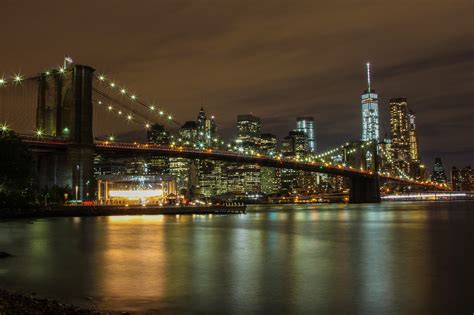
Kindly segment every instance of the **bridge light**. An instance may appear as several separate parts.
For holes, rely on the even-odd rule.
[[[155,110],[155,106],[151,105],[150,108],[151,111]]]
[[[99,99],[98,104],[102,104],[102,100],[101,102]]]
[[[39,138],[40,137],[43,135],[43,131],[41,129],[37,129],[39,130],[36,130],[36,134]]]
[[[118,113],[120,115],[122,115],[122,111],[119,110]]]
[[[150,124],[147,123],[145,126],[145,128],[148,128],[146,129],[150,128]]]
[[[161,109],[159,112],[159,116],[160,114],[161,116],[165,114],[164,113]]]
[[[62,67],[60,67],[59,70],[60,73],[65,73],[65,69]]]
[[[101,75],[98,77],[100,81],[104,81],[105,80],[105,76],[103,75]]]
[[[171,120],[172,120],[172,116],[170,115],[168,115],[168,119]]]
[[[4,124],[2,124],[0,128],[2,132],[4,132],[8,131],[9,127],[8,129],[8,125]]]
[[[123,88],[119,91],[123,94],[126,94],[126,90]]]
[[[115,139],[115,137],[114,136],[110,136],[108,137],[109,141],[114,141]]]
[[[132,95],[130,96],[132,100],[136,100],[136,96],[134,95]]]
[[[50,71],[46,71],[45,74],[46,75],[50,75]]]
[[[20,83],[23,79],[23,78],[20,74],[16,74],[13,78],[14,82],[16,83]]]
[[[110,87],[114,88],[116,85],[114,82],[111,82],[110,85]]]
[[[0,86],[2,86],[6,85],[7,81],[2,77],[1,79],[0,77]]]
[[[131,114],[130,116],[129,114],[127,117],[128,120],[131,120],[132,118]]]
[[[113,108],[110,104],[107,108],[110,112]]]

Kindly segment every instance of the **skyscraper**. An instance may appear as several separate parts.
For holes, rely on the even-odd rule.
[[[308,142],[309,151],[314,153],[316,150],[315,126],[314,118],[312,117],[297,117],[297,126],[296,130],[299,131],[303,132],[306,134]]]
[[[408,174],[410,169],[411,154],[410,149],[410,120],[407,101],[407,98],[393,98],[389,100],[390,112],[390,126],[392,141],[391,147],[394,161],[394,166],[397,167],[406,174]]]
[[[378,96],[375,90],[371,89],[370,66],[371,64],[367,63],[367,75],[368,89],[361,95],[362,115],[362,140],[365,141],[374,140],[379,141],[379,126],[378,103]]]
[[[236,142],[237,146],[242,147],[246,149],[256,149],[259,144],[260,140],[261,120],[257,117],[252,115],[246,114],[248,115],[238,115],[237,120],[237,135]]]
[[[434,168],[432,176],[432,180],[437,182],[440,183],[445,183],[447,182],[447,178],[445,172],[441,159],[442,158],[435,158]]]
[[[169,132],[166,131],[163,125],[159,124],[153,124],[147,132],[147,138],[149,143],[165,145],[168,145],[170,142],[170,136]]]

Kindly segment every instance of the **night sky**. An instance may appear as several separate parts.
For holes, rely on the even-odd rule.
[[[0,4],[1,40],[0,76],[20,71],[26,74],[33,74],[61,64],[64,54],[70,54],[76,62],[90,65],[127,86],[143,99],[152,100],[173,113],[179,121],[194,120],[201,105],[210,114],[216,115],[219,128],[226,138],[235,133],[236,114],[253,113],[263,119],[263,131],[274,133],[281,138],[294,128],[296,115],[311,115],[316,119],[318,147],[324,149],[351,140],[359,140],[361,132],[360,94],[366,87],[365,62],[372,62],[373,86],[379,94],[379,109],[381,113],[381,137],[388,129],[388,99],[394,97],[407,97],[410,106],[416,113],[422,159],[430,165],[435,156],[442,157],[446,165],[464,166],[473,163],[474,149],[474,21],[474,4],[473,0],[459,1],[261,1],[175,1],[17,1],[2,0]]]

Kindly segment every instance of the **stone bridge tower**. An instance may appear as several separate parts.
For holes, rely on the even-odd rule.
[[[92,98],[92,92],[94,69],[84,65],[73,65],[69,68],[64,70],[57,70],[40,75],[39,80],[36,125],[43,135],[71,141],[65,152],[49,152],[45,154],[37,154],[38,167],[41,186],[50,186],[54,185],[69,186],[75,195],[76,189],[80,200],[94,199],[93,193],[95,185],[93,174],[93,163],[94,151],[92,125],[93,121]]]

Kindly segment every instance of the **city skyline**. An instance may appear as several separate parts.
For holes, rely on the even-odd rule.
[[[399,26],[394,24],[401,9],[374,4],[362,11],[354,5],[337,6],[331,3],[325,10],[339,11],[332,29],[326,30],[315,17],[316,7],[304,6],[309,15],[303,12],[302,7],[289,4],[270,5],[266,3],[259,4],[257,8],[270,10],[279,22],[270,19],[267,24],[276,28],[274,32],[255,27],[250,37],[246,39],[246,28],[255,26],[266,14],[261,10],[250,10],[245,3],[237,2],[223,8],[218,6],[209,10],[206,23],[198,23],[190,17],[194,14],[203,14],[203,8],[189,3],[170,4],[162,3],[159,11],[155,8],[147,14],[160,16],[173,13],[175,28],[157,26],[155,22],[147,22],[132,16],[137,25],[109,36],[118,24],[118,19],[126,14],[118,7],[114,16],[98,18],[108,3],[103,3],[90,14],[91,24],[80,27],[86,31],[104,25],[97,33],[79,32],[78,26],[72,25],[63,29],[55,27],[66,18],[59,14],[43,23],[44,41],[54,41],[54,35],[64,39],[62,47],[52,45],[35,52],[36,58],[26,58],[25,51],[32,51],[37,41],[35,33],[28,25],[37,21],[35,4],[21,10],[25,18],[23,26],[4,33],[5,41],[12,41],[14,36],[25,40],[9,48],[0,64],[1,73],[34,73],[50,65],[56,65],[66,52],[78,62],[100,65],[102,71],[128,84],[134,92],[146,99],[155,100],[174,113],[180,122],[190,120],[200,106],[215,114],[222,136],[229,139],[235,132],[235,117],[239,114],[252,113],[261,118],[264,131],[276,134],[280,140],[294,127],[294,116],[313,116],[317,125],[318,145],[321,150],[350,139],[355,140],[360,137],[360,93],[366,85],[362,66],[367,60],[375,65],[373,76],[379,96],[380,125],[380,138],[389,133],[388,116],[388,99],[395,97],[407,97],[416,114],[421,157],[431,167],[435,156],[442,157],[446,167],[468,165],[474,152],[473,146],[461,138],[472,131],[472,95],[467,84],[472,75],[468,70],[473,56],[468,39],[468,26],[461,17],[439,30],[436,26],[439,16],[454,19],[469,3],[461,1],[452,4],[444,5],[439,3],[423,9],[426,26],[415,27],[420,8],[411,8],[407,2]],[[347,32],[350,21],[342,23],[346,10],[355,10],[352,18],[360,23],[352,32],[351,38],[341,35]],[[376,12],[392,12],[385,21],[371,21],[370,26],[360,19]],[[153,30],[156,39],[145,43],[133,38],[135,33]],[[219,31],[213,29],[232,13],[236,13],[230,26]],[[325,49],[321,50],[320,40],[325,38],[320,29],[334,33]],[[289,26],[293,34],[301,35],[289,38],[275,34]],[[351,47],[353,53],[350,58],[340,54],[344,47]],[[7,25],[16,25],[9,16],[1,16]],[[19,10],[3,3],[3,12]],[[77,4],[72,8],[84,13],[89,10]],[[397,40],[389,50],[382,47],[393,39]],[[428,36],[430,27],[438,31],[434,38]],[[51,14],[61,8],[48,3]],[[146,6],[141,6],[135,14],[145,14]],[[135,50],[117,48],[125,43]],[[162,25],[171,25],[171,21],[164,19]],[[425,40],[423,47],[416,43],[421,39]],[[247,27],[243,20],[243,15],[249,19]],[[250,47],[254,53],[242,53]],[[240,52],[239,58],[232,58],[235,52]],[[300,22],[291,24],[298,16]],[[105,54],[98,51],[114,51]]]

